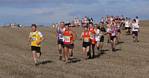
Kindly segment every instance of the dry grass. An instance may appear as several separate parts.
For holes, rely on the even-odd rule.
[[[30,48],[27,41],[29,32],[30,30],[29,28],[19,29],[4,28],[0,28],[0,58],[0,78],[149,78],[149,48],[149,40],[148,42],[149,34],[148,30],[149,28],[149,21],[142,21],[141,23],[141,27],[140,42],[138,43],[134,43],[132,42],[132,38],[133,37],[124,35],[124,31],[123,34],[123,41],[125,42],[117,46],[118,49],[122,49],[114,53],[112,52],[111,52],[109,44],[105,44],[104,49],[108,49],[109,51],[106,51],[105,54],[97,58],[90,60],[86,61],[88,62],[79,61],[75,63],[66,64],[58,60],[58,54],[56,46],[55,31],[54,29],[46,28],[39,28],[44,34],[46,36],[46,40],[43,44],[42,51],[42,55],[41,59],[44,61],[48,61],[48,63],[42,64],[37,67],[34,66],[31,55]],[[75,50],[74,54],[77,59],[82,59],[81,47],[80,42],[78,39],[76,42]],[[75,28],[76,31],[80,33],[80,28]]]

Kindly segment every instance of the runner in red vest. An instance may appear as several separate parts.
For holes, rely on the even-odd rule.
[[[88,58],[87,53],[88,53],[90,49],[91,41],[90,36],[91,38],[91,33],[89,32],[87,27],[84,27],[84,30],[81,35],[81,39],[83,39],[82,50],[83,48],[83,56],[86,61]]]
[[[68,63],[69,53],[70,49],[74,46],[72,46],[73,40],[72,36],[73,32],[69,29],[69,25],[66,24],[65,27],[66,28],[63,34],[64,40],[64,60],[67,64]]]
[[[75,31],[73,31],[73,27],[70,27],[71,32],[73,32],[73,34],[71,34],[71,41],[72,39],[71,46],[72,46],[69,50],[69,55],[70,53],[69,58],[71,61],[74,57],[73,56],[74,45],[76,45],[74,43],[76,39],[77,35]]]
[[[89,31],[91,34],[91,42],[92,54],[90,53],[89,57],[90,55],[90,58],[94,58],[95,56],[95,48],[96,42],[95,35],[96,33],[92,22],[91,24],[90,22],[89,27]]]

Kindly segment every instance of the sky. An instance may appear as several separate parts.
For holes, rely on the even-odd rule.
[[[149,0],[0,0],[0,24],[18,23],[21,24],[29,25],[33,23],[47,25],[52,23],[56,23],[61,21],[62,20],[67,21],[75,17],[80,17],[87,16],[92,17],[97,20],[100,20],[100,17],[108,15],[122,15],[134,18],[135,16],[139,16],[141,20],[142,19],[149,19]]]

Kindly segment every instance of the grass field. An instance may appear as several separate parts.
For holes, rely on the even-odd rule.
[[[82,51],[80,42],[78,39],[75,43],[74,57],[76,58],[76,62],[68,64],[66,64],[63,62],[58,60],[58,55],[55,34],[55,29],[49,28],[39,28],[40,31],[44,34],[46,39],[44,43],[43,42],[41,62],[42,61],[44,61],[44,63],[36,67],[33,62],[29,44],[28,41],[28,36],[31,28],[15,29],[9,28],[5,28],[1,27],[0,30],[0,61],[0,78],[149,78],[149,29],[149,21],[142,21],[141,23],[140,42],[138,43],[133,43],[132,38],[131,36],[126,36],[124,32],[122,34],[122,40],[124,43],[117,45],[117,49],[119,49],[118,51],[113,53],[110,48],[110,44],[105,43],[104,48],[106,53],[101,56],[94,59],[91,59],[86,62],[82,61]],[[81,29],[79,28],[75,28],[74,30],[79,33],[81,33]]]

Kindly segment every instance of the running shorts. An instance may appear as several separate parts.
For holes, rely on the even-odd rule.
[[[41,48],[40,47],[32,46],[31,47],[31,51],[35,51],[36,53],[40,53],[41,55]]]
[[[100,42],[104,42],[104,36],[101,36],[100,38]]]
[[[83,42],[82,47],[86,48],[92,44],[89,42]]]
[[[138,31],[132,31],[132,35],[133,34],[136,36],[138,36]]]
[[[114,38],[116,38],[116,36],[115,36],[110,36],[110,38],[113,42]]]
[[[71,49],[73,48],[73,45],[71,44],[65,44],[63,45],[65,49],[65,47]]]
[[[57,44],[59,44],[63,45],[63,40],[62,39],[58,39],[57,42]]]
[[[121,30],[119,29],[118,28],[117,32],[121,33]]]

